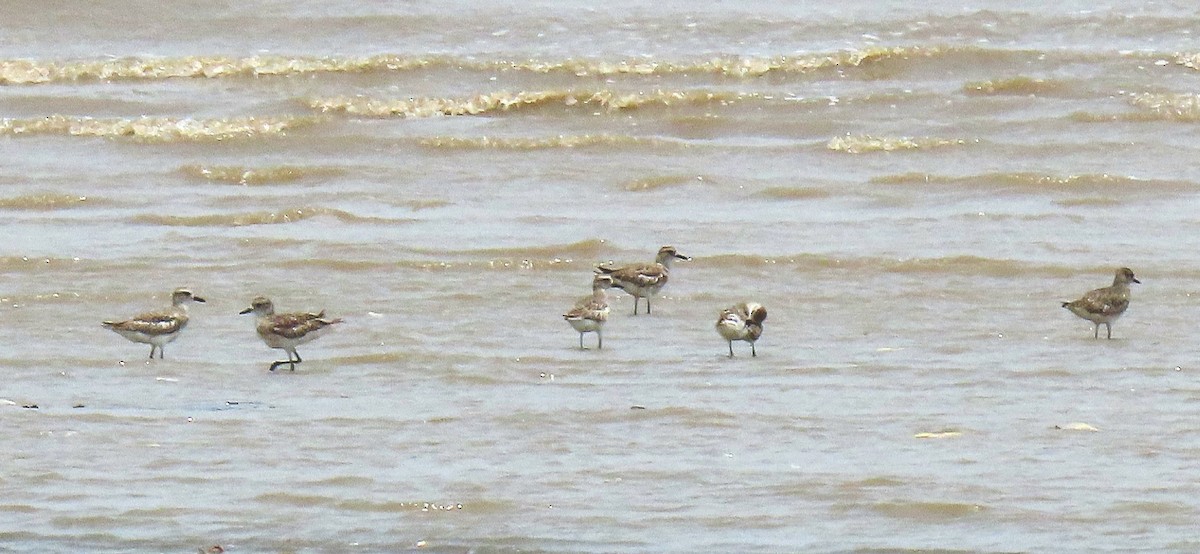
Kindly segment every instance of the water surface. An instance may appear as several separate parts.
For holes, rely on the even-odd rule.
[[[743,3],[541,3],[119,2],[87,14],[72,3],[16,0],[0,8],[0,211],[7,237],[0,249],[2,441],[9,453],[0,482],[0,548],[14,552],[259,551],[604,552],[1195,551],[1198,514],[1194,317],[1200,285],[1196,125],[1200,118],[1194,5],[1172,1],[1131,7],[1119,2],[805,2],[771,8]],[[595,263],[646,261],[665,243],[696,259],[678,264],[652,315],[633,316],[630,296],[615,294],[603,350],[584,350],[560,315],[588,289]],[[300,348],[305,360],[294,373],[265,371],[275,358],[237,312],[262,293],[284,310],[325,310],[347,321],[333,334]],[[208,298],[161,361],[98,324],[163,305],[178,285]],[[1110,342],[1057,304],[1110,282],[1119,266],[1131,266],[1143,282]],[[751,299],[771,312],[755,359],[743,344],[733,359],[712,327],[721,308]]]

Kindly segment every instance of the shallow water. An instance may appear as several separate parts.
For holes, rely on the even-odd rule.
[[[8,238],[0,247],[2,441],[10,455],[0,479],[0,551],[192,551],[218,544],[230,551],[635,552],[1194,551],[1199,446],[1189,415],[1200,404],[1193,322],[1200,286],[1196,132],[1200,59],[1191,4],[1057,3],[845,2],[819,5],[506,3],[120,2],[106,14],[82,14],[66,3],[14,1],[0,7],[0,207]],[[696,259],[677,264],[651,315],[632,316],[632,298],[615,293],[603,351],[583,350],[561,314],[588,289],[595,263],[646,261],[665,243]],[[300,348],[304,361],[294,373],[265,371],[283,353],[265,348],[238,312],[262,293],[283,310],[325,310],[347,321],[332,334]],[[208,298],[161,361],[98,325],[166,304],[177,285]],[[1138,272],[1132,306],[1106,341],[1057,304],[1109,283],[1120,265]],[[770,309],[756,359],[742,343],[733,359],[712,327],[721,308],[751,299]]]

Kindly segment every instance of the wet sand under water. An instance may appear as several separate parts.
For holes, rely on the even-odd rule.
[[[8,238],[0,249],[0,367],[0,438],[10,454],[0,481],[0,545],[14,552],[190,551],[219,544],[229,552],[285,551],[584,552],[1194,551],[1197,463],[1194,317],[1200,283],[1194,135],[1197,73],[1190,9],[1165,3],[1130,11],[1114,3],[985,6],[848,3],[828,7],[672,6],[449,8],[332,5],[158,6],[133,1],[92,22],[19,0],[3,10],[17,33],[0,36],[0,206]],[[614,293],[603,350],[583,350],[561,314],[589,288],[595,263],[649,261],[664,243],[696,259],[677,264],[651,315],[632,315],[632,297]],[[297,371],[266,371],[284,353],[264,347],[241,310],[262,293],[284,311],[321,310],[346,320],[334,333],[301,347]],[[162,306],[178,285],[207,298],[161,361],[98,324]],[[1131,307],[1106,341],[1058,304],[1109,283],[1120,265],[1138,273]],[[712,327],[721,309],[741,301],[761,302],[771,313],[755,359],[741,343],[733,359]]]

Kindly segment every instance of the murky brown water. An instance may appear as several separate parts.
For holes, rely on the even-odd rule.
[[[1195,323],[1200,283],[1196,126],[1200,115],[1195,6],[1184,3],[1041,3],[845,2],[820,6],[515,4],[121,2],[93,15],[65,3],[16,1],[0,6],[0,206],[6,238],[0,246],[1,398],[0,551],[192,551],[218,544],[233,552],[307,551],[586,552],[1195,551],[1198,543]],[[594,263],[646,261],[665,243],[696,259],[678,264],[652,315],[631,316],[632,298],[615,294],[603,351],[583,350],[560,314],[589,289]],[[263,293],[284,310],[321,310],[347,321],[335,333],[300,348],[304,361],[295,373],[265,371],[275,358],[238,312]],[[179,285],[208,298],[161,362],[98,324],[162,305]],[[1110,282],[1118,266],[1131,266],[1143,282],[1109,342],[1057,304]],[[749,299],[771,311],[756,357],[731,358],[712,326],[722,308]]]

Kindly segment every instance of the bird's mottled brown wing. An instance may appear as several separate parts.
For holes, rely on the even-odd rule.
[[[632,265],[614,269],[609,272],[618,286],[622,283],[627,283],[639,287],[648,287],[665,284],[668,279],[669,275],[664,265],[656,264],[644,264]]]
[[[1130,305],[1128,296],[1110,288],[1104,288],[1091,291],[1072,304],[1089,313],[1108,316],[1122,313]]]
[[[128,320],[117,322],[107,321],[103,323],[112,328],[155,336],[171,334],[180,330],[187,325],[188,318],[185,314],[171,310],[157,311],[140,314]]]
[[[290,339],[300,338],[311,332],[341,321],[342,320],[328,320],[323,317],[324,312],[315,314],[307,313],[278,314],[272,317],[268,328],[270,333]]]
[[[573,308],[564,314],[564,319],[588,319],[600,321],[606,321],[609,311],[609,306],[607,302],[598,301],[591,296],[580,299]]]

